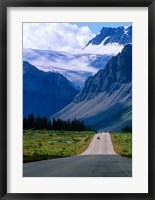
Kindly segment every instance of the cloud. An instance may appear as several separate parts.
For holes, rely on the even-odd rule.
[[[89,28],[90,27],[84,26],[79,28],[76,24],[64,23],[24,23],[23,26],[23,47],[25,48],[29,48],[47,50],[62,51],[73,52],[83,48],[88,42],[88,41],[94,37],[94,35]]]

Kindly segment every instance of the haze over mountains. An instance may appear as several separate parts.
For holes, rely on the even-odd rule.
[[[73,54],[69,52],[61,52],[45,50],[28,49],[24,49],[23,52],[23,58],[26,62],[27,61],[35,66],[39,69],[47,72],[50,71],[55,72],[61,74],[74,84],[75,88],[80,89],[83,87],[85,82],[88,77],[96,73],[100,68],[105,66],[108,61],[112,56],[113,55],[106,55],[108,54],[103,55],[93,54]]]
[[[35,115],[44,115],[48,117],[51,116],[50,119],[57,118],[66,119],[66,120],[75,118],[84,120],[84,122],[97,130],[114,131],[120,130],[126,125],[132,126],[132,44],[132,26],[127,27],[109,28],[103,27],[99,33],[94,38],[89,41],[85,47],[76,53],[44,50],[28,49],[23,49],[23,59],[28,62],[23,62],[24,72],[24,117],[31,113]]]

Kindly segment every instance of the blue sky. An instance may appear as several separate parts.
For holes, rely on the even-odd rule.
[[[99,23],[101,22],[91,23],[85,23],[87,22],[83,23],[83,22],[78,23],[74,22],[76,23],[70,23],[72,24],[76,24],[79,28],[84,26],[88,26],[93,34],[97,34],[102,28],[103,27],[114,27],[125,26],[129,26],[133,24],[130,22],[105,22]]]

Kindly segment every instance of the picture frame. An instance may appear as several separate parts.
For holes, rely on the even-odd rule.
[[[155,83],[154,79],[155,73],[154,68],[155,58],[154,60],[155,44],[154,36],[155,34],[155,25],[154,21],[155,5],[155,1],[151,0],[150,1],[146,0],[107,0],[99,0],[95,1],[79,0],[71,1],[73,0],[35,0],[22,0],[24,1],[16,0],[2,0],[0,3],[0,11],[1,15],[0,20],[0,60],[1,64],[0,71],[0,81],[1,79],[0,88],[0,139],[1,143],[0,148],[0,175],[1,179],[0,184],[0,198],[3,199],[68,199],[131,199],[146,199],[151,200],[155,199],[154,185],[155,177],[154,169],[155,163],[155,150],[154,146],[155,140],[154,134],[155,128],[154,122],[155,116],[155,109],[154,105],[155,99]],[[8,117],[7,96],[7,53],[7,8],[9,7],[137,7],[148,7],[149,21],[149,30],[148,28],[149,39],[148,43],[149,45],[149,53],[148,51],[149,59],[149,95],[148,97],[149,103],[148,107],[149,111],[149,116],[148,120],[149,126],[149,135],[148,148],[149,146],[148,156],[149,160],[148,165],[148,178],[149,176],[148,185],[148,193],[122,193],[102,193],[39,193],[8,193],[7,190],[8,179],[7,168],[7,147],[8,149],[7,143],[9,139],[7,136],[8,125],[7,121]]]

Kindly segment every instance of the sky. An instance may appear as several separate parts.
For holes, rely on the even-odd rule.
[[[129,26],[133,24],[130,22],[104,22],[100,23],[98,22],[96,23],[74,23],[79,27],[84,26],[88,26],[92,33],[97,34],[98,34],[99,31],[104,27],[116,27],[114,28],[121,26]]]
[[[128,26],[133,24],[131,23],[124,22],[118,23],[97,23],[99,22],[93,23],[78,23],[74,22],[76,23],[23,23],[23,48],[28,48],[46,50],[61,51],[72,52],[77,51],[80,49],[84,48],[88,42],[90,40],[104,27],[109,27]]]

